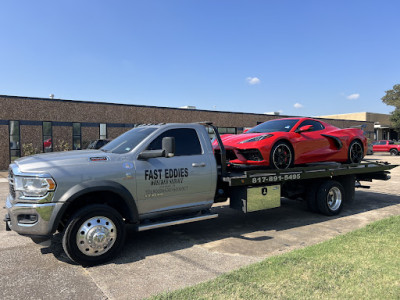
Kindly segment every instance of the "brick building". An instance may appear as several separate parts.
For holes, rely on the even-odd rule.
[[[391,115],[389,114],[374,113],[368,112],[359,112],[357,113],[352,113],[332,115],[320,116],[320,118],[340,119],[345,120],[353,120],[373,122],[374,124],[374,140],[396,140],[400,139],[399,133],[392,127],[394,127],[390,119]]]
[[[212,111],[204,110],[134,105],[81,101],[10,96],[0,96],[0,170],[7,169],[10,161],[18,157],[26,155],[27,149],[35,149],[39,152],[52,151],[66,147],[71,150],[81,148],[91,140],[102,138],[112,139],[139,124],[176,122],[181,123],[207,121],[213,122],[219,129],[221,133],[235,133],[240,132],[246,127],[251,127],[271,119],[285,117],[282,116],[248,113]],[[341,128],[364,125],[367,136],[372,138],[374,129],[373,122],[346,120],[333,120],[328,119],[327,122]]]

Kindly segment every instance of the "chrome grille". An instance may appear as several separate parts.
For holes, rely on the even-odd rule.
[[[14,198],[15,198],[14,180],[14,175],[12,170],[10,168],[8,176],[9,186],[9,192],[13,199]]]

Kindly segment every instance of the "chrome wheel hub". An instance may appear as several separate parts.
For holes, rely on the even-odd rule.
[[[332,187],[329,191],[327,197],[327,204],[330,209],[330,210],[335,211],[341,206],[342,200],[342,194],[339,188],[337,187]]]
[[[88,219],[84,222],[78,230],[76,239],[77,245],[80,251],[86,255],[91,256],[97,256],[101,255],[105,253],[111,249],[116,240],[117,234],[116,227],[114,223],[109,219],[103,216],[99,216]]]

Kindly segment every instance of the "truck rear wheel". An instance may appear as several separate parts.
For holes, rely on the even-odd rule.
[[[103,263],[114,257],[123,247],[125,236],[125,225],[121,216],[118,212],[109,206],[96,204],[87,206],[78,211],[69,221],[66,226],[62,241],[63,248],[68,257],[75,262],[84,266],[91,266]]]
[[[343,207],[345,195],[344,189],[342,185],[338,182],[333,180],[329,180],[321,184],[318,189],[316,197],[319,211],[323,214],[330,216],[339,214]]]

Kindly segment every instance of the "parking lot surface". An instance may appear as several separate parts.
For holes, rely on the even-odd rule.
[[[71,263],[63,252],[59,235],[54,236],[51,247],[45,248],[35,244],[28,238],[20,236],[14,232],[6,232],[4,222],[0,229],[0,279],[1,299],[141,299],[162,292],[172,290],[191,285],[211,279],[225,272],[262,260],[267,257],[318,243],[344,233],[363,227],[369,223],[394,215],[400,215],[400,166],[392,171],[392,179],[388,181],[376,181],[367,183],[372,189],[357,189],[355,202],[347,205],[339,216],[328,217],[308,212],[302,202],[283,200],[281,207],[246,215],[230,209],[224,204],[213,208],[221,216],[216,219],[138,233],[129,228],[125,247],[120,256],[107,264],[90,268],[85,268]],[[367,159],[387,161],[393,164],[400,164],[400,156],[393,157],[386,154],[367,156]],[[5,214],[4,204],[8,189],[8,184],[1,179],[0,184],[1,217]]]

